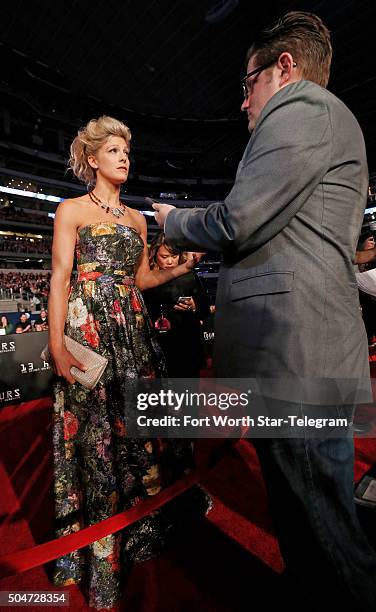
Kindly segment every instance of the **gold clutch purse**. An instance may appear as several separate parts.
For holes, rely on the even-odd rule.
[[[108,359],[72,339],[66,335],[64,335],[64,342],[67,349],[75,358],[87,368],[84,372],[72,365],[71,373],[75,380],[90,390],[93,389],[100,379],[108,363]],[[40,356],[45,361],[50,362],[50,353],[49,353],[48,344],[43,350]]]

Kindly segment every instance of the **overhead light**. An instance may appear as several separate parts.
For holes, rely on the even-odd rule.
[[[65,199],[56,196],[33,192],[20,189],[11,188],[11,187],[0,186],[0,192],[11,193],[17,195],[29,197],[59,203]]]
[[[160,198],[169,199],[177,199],[177,193],[175,192],[160,192],[159,196]]]

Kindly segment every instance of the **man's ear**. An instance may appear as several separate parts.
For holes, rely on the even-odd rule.
[[[294,61],[292,55],[288,52],[283,52],[280,56],[278,62],[278,66],[281,71],[280,81],[280,85],[285,85],[294,80],[296,80],[294,75],[295,69],[297,65]]]
[[[88,162],[92,169],[97,170],[98,168],[98,164],[96,159],[95,156],[91,155],[89,155],[87,159]]]

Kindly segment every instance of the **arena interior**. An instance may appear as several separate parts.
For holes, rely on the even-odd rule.
[[[203,207],[225,198],[232,186],[248,135],[241,111],[240,79],[244,71],[244,55],[256,30],[286,10],[311,10],[318,13],[333,33],[334,57],[329,89],[346,103],[361,125],[366,143],[370,176],[369,196],[359,243],[376,234],[376,86],[373,39],[376,9],[373,3],[337,0],[264,2],[259,5],[243,0],[113,2],[57,1],[52,3],[15,0],[1,4],[2,26],[0,37],[0,314],[12,327],[0,330],[0,399],[1,497],[0,512],[1,556],[30,550],[54,538],[52,488],[50,371],[37,360],[49,332],[40,314],[48,310],[53,226],[56,207],[64,199],[82,195],[86,189],[67,169],[69,146],[78,128],[94,117],[107,114],[124,121],[132,130],[130,178],[122,189],[122,200],[146,216],[149,242],[159,230],[151,207],[145,203],[145,197],[179,207]],[[200,479],[215,500],[215,508],[195,532],[183,534],[178,546],[156,559],[134,567],[127,583],[124,610],[135,612],[175,612],[195,609],[217,612],[274,609],[283,600],[290,610],[290,591],[282,579],[284,567],[267,508],[265,489],[254,450],[249,439],[197,443],[197,455],[203,474]],[[52,591],[48,564],[41,564],[37,555],[25,569],[17,558],[0,581],[1,591]],[[375,424],[363,405],[356,413],[356,454],[355,483],[373,469],[376,461]],[[195,267],[213,307],[221,255],[205,253],[205,257]],[[376,334],[371,325],[376,316],[376,295],[365,298],[371,321],[368,336],[371,375],[376,376]],[[376,544],[375,504],[359,505],[359,516],[372,542]],[[201,377],[212,376],[213,321],[203,329],[206,361]],[[70,586],[70,610],[89,610],[79,588]],[[23,314],[29,332],[18,338],[17,326]],[[16,350],[20,354],[15,365],[9,366]]]

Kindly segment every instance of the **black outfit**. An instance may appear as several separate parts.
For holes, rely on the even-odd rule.
[[[41,316],[39,316],[39,318],[34,322],[37,324],[45,326],[47,329],[48,327],[48,317],[45,317],[43,320]]]
[[[155,288],[144,291],[145,302],[154,326],[162,314],[170,322],[170,329],[158,333],[158,338],[167,362],[168,375],[173,378],[198,378],[203,364],[203,341],[200,320],[206,318],[210,313],[209,301],[198,277],[193,271]],[[196,312],[188,311],[182,312],[174,309],[179,297],[193,297],[196,307]]]
[[[359,297],[360,303],[362,310],[362,315],[364,323],[366,330],[368,340],[368,344],[371,345],[372,343],[373,336],[376,335],[376,326],[375,322],[376,316],[376,302],[375,298],[359,290]]]
[[[30,319],[25,320],[24,322],[20,320],[17,323],[17,327],[22,327],[22,328],[24,331],[27,327],[31,327],[31,324]]]

